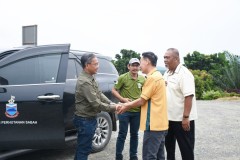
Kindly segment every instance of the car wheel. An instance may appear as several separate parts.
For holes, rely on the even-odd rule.
[[[102,112],[97,115],[97,128],[96,128],[92,143],[92,152],[98,152],[104,149],[109,142],[111,137],[112,131],[112,122],[111,118],[109,114],[105,112]]]

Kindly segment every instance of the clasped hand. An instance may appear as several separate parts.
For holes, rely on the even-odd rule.
[[[116,106],[116,112],[117,114],[121,114],[127,111],[128,109],[126,105],[126,103],[118,103]]]

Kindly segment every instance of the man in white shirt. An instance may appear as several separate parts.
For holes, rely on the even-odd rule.
[[[164,78],[166,82],[167,98],[168,113],[169,125],[168,133],[166,137],[165,143],[167,154],[167,160],[175,160],[175,153],[176,139],[180,149],[181,155],[183,160],[193,160],[194,158],[195,129],[195,125],[194,122],[197,118],[196,100],[195,91],[195,87],[194,78],[191,72],[184,66],[180,62],[179,53],[177,49],[173,48],[169,48],[166,52],[164,56],[164,60],[165,66],[169,69],[164,73]]]

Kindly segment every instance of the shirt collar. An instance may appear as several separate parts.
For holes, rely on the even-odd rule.
[[[179,64],[175,70],[175,73],[179,73],[180,69],[182,65],[183,64]]]
[[[88,78],[92,80],[94,80],[95,79],[93,75],[91,75],[83,70],[82,72],[83,74],[84,75]]]
[[[134,79],[131,74],[130,72],[127,73],[128,79],[133,79],[134,81]],[[138,78],[137,77],[137,79],[138,79]]]
[[[175,72],[170,72],[169,68],[167,71],[168,75],[173,75],[175,73],[179,73],[180,69],[182,65],[183,64],[179,64],[174,71]]]
[[[156,70],[157,72],[157,68],[155,68],[151,70],[147,75],[147,78],[150,74],[151,76]]]

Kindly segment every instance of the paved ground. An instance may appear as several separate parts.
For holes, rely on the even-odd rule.
[[[199,118],[196,122],[196,134],[195,157],[196,160],[240,160],[240,101],[227,101],[216,100],[212,101],[197,101]],[[68,144],[68,147],[64,150],[50,150],[33,152],[33,153],[12,159],[10,160],[73,160],[76,143],[74,142]],[[115,144],[117,136],[117,132],[113,132],[111,140],[108,146],[101,152],[90,155],[89,160],[114,160],[115,148]],[[128,160],[129,141],[129,137],[127,137],[124,153],[125,157],[123,159]],[[139,159],[141,159],[142,137],[142,132],[140,132]],[[178,149],[176,160],[182,160]]]

